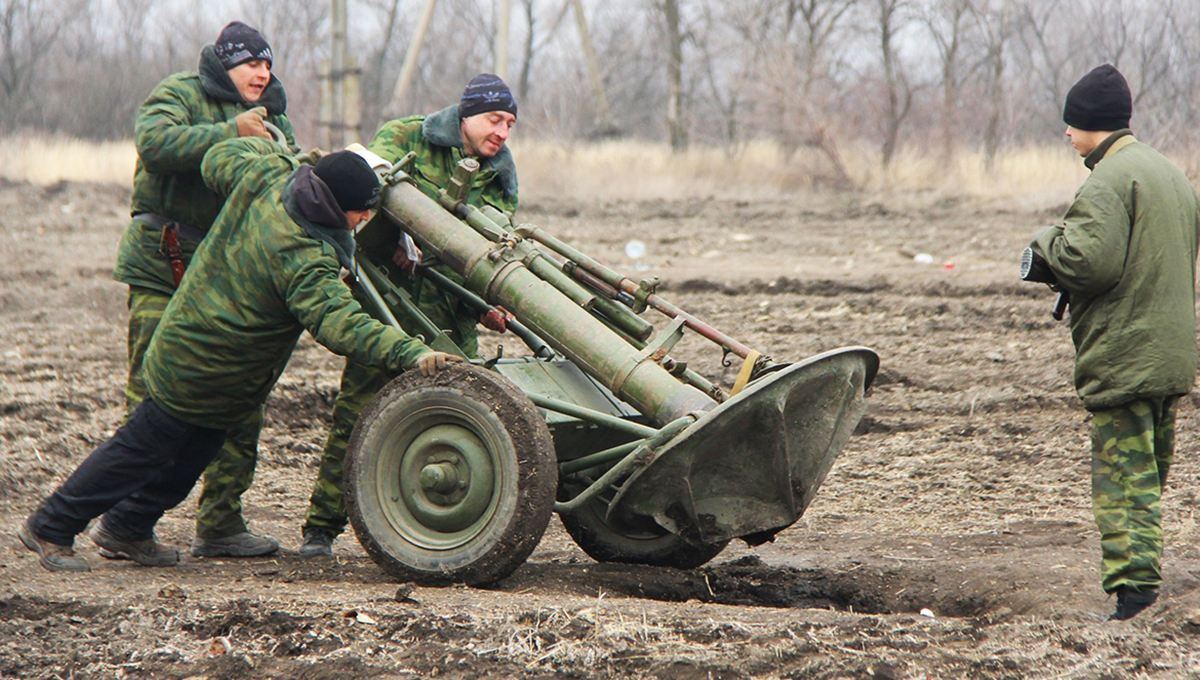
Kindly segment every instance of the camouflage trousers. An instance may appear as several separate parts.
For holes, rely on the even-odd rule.
[[[205,470],[197,515],[196,533],[199,537],[211,539],[227,537],[248,530],[243,517],[241,496],[252,483],[257,461],[257,447],[263,414],[261,408],[246,417],[244,422],[228,430],[225,442],[219,454]],[[142,374],[143,360],[151,338],[171,297],[159,291],[131,286],[128,299],[129,319],[128,347],[129,375],[126,388],[127,418],[145,398],[146,390]]]
[[[1174,453],[1175,441],[1174,429],[1178,397],[1173,396],[1134,401],[1111,409],[1094,411],[1092,425],[1092,489],[1094,514],[1101,536],[1102,563],[1101,572],[1103,590],[1111,593],[1121,586],[1129,586],[1139,590],[1158,587],[1162,581],[1160,567],[1163,545],[1160,501]]]
[[[313,488],[304,528],[321,528],[336,535],[343,531],[347,523],[343,490],[344,462],[351,434],[361,412],[372,398],[394,377],[393,373],[347,360],[342,376],[339,392],[334,405],[331,428],[322,455],[317,478]]]

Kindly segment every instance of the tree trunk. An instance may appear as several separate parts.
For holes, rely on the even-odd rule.
[[[667,113],[667,124],[671,149],[677,153],[686,151],[688,144],[687,132],[684,120],[684,112],[682,55],[683,37],[680,13],[679,0],[662,0],[662,6],[665,18],[668,54],[667,65],[668,92]]]

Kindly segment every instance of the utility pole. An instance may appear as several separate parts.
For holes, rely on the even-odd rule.
[[[406,51],[400,74],[387,107],[386,115],[395,115],[402,111],[408,91],[411,85],[421,47],[427,32],[438,0],[427,0],[412,38]]]
[[[511,0],[498,0],[498,6],[497,25],[495,39],[495,74],[504,80],[508,80],[510,19],[511,15]]]
[[[330,58],[322,63],[319,76],[320,84],[320,105],[318,128],[322,131],[321,142],[325,148],[338,149],[358,137],[361,118],[361,70],[355,58],[349,53],[348,40],[348,13],[346,0],[332,0],[330,26],[331,45]]]

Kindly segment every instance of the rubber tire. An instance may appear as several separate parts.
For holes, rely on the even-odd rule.
[[[614,562],[691,569],[701,566],[714,558],[728,545],[729,540],[711,545],[695,545],[659,526],[647,518],[636,527],[612,523],[605,518],[608,503],[597,498],[573,512],[560,514],[560,521],[575,543],[593,559],[599,562]]]
[[[382,389],[360,415],[347,450],[346,479],[346,507],[351,522],[362,548],[388,573],[400,579],[426,584],[463,583],[482,586],[503,579],[524,563],[541,538],[550,520],[557,486],[557,466],[552,439],[541,414],[524,393],[498,373],[474,367],[457,364],[426,378],[416,370],[404,373]],[[403,505],[381,497],[379,485],[400,479],[399,464],[389,471],[387,458],[403,457],[417,435],[429,429],[416,420],[418,411],[433,414],[426,422],[447,421],[476,435],[495,464],[490,467],[494,475],[486,522],[460,545],[433,549],[414,542],[412,537],[424,529],[434,536],[438,530],[406,516],[415,528],[399,527],[387,513]],[[378,453],[383,443],[398,436],[405,445],[394,448],[401,453]],[[406,425],[418,429],[404,431]]]

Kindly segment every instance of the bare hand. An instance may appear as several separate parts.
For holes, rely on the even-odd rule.
[[[422,375],[429,377],[433,376],[438,372],[445,369],[451,363],[458,363],[463,360],[459,356],[437,351],[433,351],[424,355],[418,359],[418,367]]]
[[[265,126],[264,122],[267,115],[267,111],[265,107],[255,107],[236,116],[235,121],[239,137],[262,137],[268,139],[274,139]]]
[[[411,258],[404,244],[405,239],[402,238],[392,257],[392,261],[403,271],[410,273],[414,273],[423,256],[422,250],[414,242],[412,245],[416,259]]]
[[[513,318],[510,312],[502,306],[495,306],[480,316],[479,323],[490,330],[500,333],[506,332],[508,322]]]

